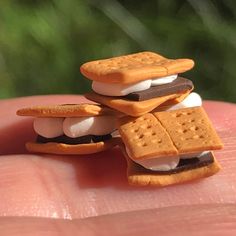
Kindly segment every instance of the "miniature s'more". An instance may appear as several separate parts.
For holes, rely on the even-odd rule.
[[[223,145],[202,106],[202,99],[198,94],[192,91],[194,87],[192,81],[179,75],[193,68],[194,62],[190,59],[169,59],[153,52],[141,52],[133,54],[88,62],[82,65],[80,69],[82,74],[92,81],[92,92],[88,93],[85,97],[100,104],[67,104],[31,107],[18,110],[17,115],[35,117],[33,126],[37,136],[37,140],[26,143],[27,150],[31,152],[72,155],[89,154],[103,151],[112,148],[117,145],[121,147],[128,164],[127,171],[128,181],[131,185],[142,186],[152,185],[158,187],[184,183],[213,175],[220,170],[220,166],[214,156],[212,151],[221,149]],[[118,136],[114,135],[118,128]]]
[[[178,103],[188,96],[193,89],[193,83],[189,80],[178,75],[189,70],[195,65],[192,59],[168,59],[156,53],[150,52],[141,52],[138,53],[100,60],[88,62],[82,65],[80,69],[82,74],[87,78],[92,80],[92,91],[84,96],[89,99],[107,106],[131,116],[137,117],[151,111],[167,101],[171,100]]]
[[[37,106],[33,107],[23,108],[17,111],[17,115],[24,116],[31,116],[35,117],[33,124],[33,128],[37,135],[37,140],[26,143],[26,147],[29,152],[59,154],[71,155],[90,154],[100,152],[111,148],[117,145],[119,140],[112,137],[111,133],[116,130],[116,118],[117,112],[103,106],[92,104],[63,104],[59,105]]]
[[[202,107],[195,107],[193,108],[187,108],[170,111],[148,113],[137,118],[131,117],[123,117],[119,119],[119,131],[124,143],[123,150],[128,163],[128,180],[131,185],[136,185],[140,186],[149,185],[160,187],[169,185],[178,184],[210,176],[216,173],[220,170],[220,166],[214,157],[212,151],[214,150],[221,149],[223,145],[206,114]]]

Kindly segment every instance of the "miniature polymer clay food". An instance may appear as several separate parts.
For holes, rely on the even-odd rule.
[[[212,151],[214,150],[221,149],[223,145],[213,127],[202,106],[193,108],[185,108],[171,111],[167,111],[148,113],[137,118],[131,117],[123,117],[119,119],[119,131],[124,143],[123,151],[126,157],[128,164],[128,180],[131,185],[144,185],[163,186],[185,182],[201,178],[210,176],[216,173],[220,170],[220,166],[214,157]]]
[[[112,148],[118,144],[118,138],[113,138],[111,133],[116,130],[116,112],[103,106],[91,104],[60,104],[62,105],[39,106],[24,108],[17,111],[17,114],[21,116],[31,116],[35,117],[33,127],[37,135],[37,140],[26,143],[26,147],[28,151],[33,152],[59,154],[89,154],[103,151]]]
[[[93,81],[92,86],[93,91],[85,95],[88,99],[105,105],[131,116],[139,116],[151,111],[167,101],[171,100],[179,102],[185,98],[193,89],[193,85],[191,81],[185,78],[179,77],[178,74],[188,71],[194,66],[194,62],[190,59],[168,59],[158,54],[151,52],[143,52],[139,53],[102,60],[99,60],[85,63],[81,67],[81,73],[87,78]]]

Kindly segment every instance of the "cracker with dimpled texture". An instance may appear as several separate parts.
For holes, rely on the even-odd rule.
[[[129,152],[130,157],[134,159],[144,159],[148,158],[153,157],[173,156],[179,154],[172,142],[168,134],[154,115],[149,113],[137,118],[127,117],[120,118],[118,121],[118,129],[122,139]]]
[[[175,146],[178,150],[180,154],[185,153],[183,154],[190,153],[199,152],[207,150],[213,150],[220,149],[224,146],[221,141],[211,123],[206,113],[202,107],[195,107],[193,108],[185,108],[177,110],[172,111],[160,112],[155,112],[153,113],[158,119],[166,130],[171,138]]]
[[[109,59],[99,60],[88,62],[82,65],[80,69],[82,74],[89,79],[92,80],[108,83],[114,83],[127,84],[136,83],[136,82],[159,77],[164,77],[170,75],[181,73],[190,70],[194,66],[194,62],[190,59],[168,59],[156,53],[150,52],[142,52],[123,56],[115,57]]]
[[[173,94],[161,97],[150,99],[143,101],[131,101],[120,98],[107,96],[100,95],[94,92],[89,93],[84,95],[86,98],[93,101],[100,103],[114,109],[118,111],[134,117],[140,116],[151,111],[163,103],[169,100],[182,97],[183,100],[185,98],[181,96],[184,94],[188,94],[189,92],[190,91],[186,91],[180,94]]]
[[[74,145],[59,143],[52,143],[54,142],[46,143],[40,143],[30,142],[26,143],[26,148],[29,152],[38,153],[58,154],[61,155],[76,155],[91,154],[101,152],[114,147],[120,143],[120,138],[112,138],[112,139],[95,143],[81,144]]]
[[[22,116],[46,117],[84,117],[90,116],[111,115],[118,115],[118,112],[115,111],[107,107],[102,106],[98,104],[88,104],[84,103],[82,104],[67,104],[53,105],[37,106],[19,109],[17,112],[17,115]]]
[[[125,154],[128,165],[127,173],[128,181],[130,185],[141,186],[149,186],[162,187],[170,185],[179,184],[180,184],[208,177],[213,175],[217,173],[221,168],[215,158],[213,163],[205,166],[177,173],[164,175],[154,173],[154,171],[149,171],[145,169],[139,165],[134,162]]]

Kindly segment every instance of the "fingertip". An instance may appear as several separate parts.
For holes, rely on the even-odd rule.
[[[81,219],[68,220],[39,218],[19,218],[9,217],[0,219],[0,228],[1,236],[30,235],[48,235],[52,236],[57,235],[86,235],[84,236],[100,235],[104,236],[108,235],[119,236],[127,235],[132,236],[151,235],[174,235],[178,236],[209,235],[235,235],[236,231],[236,207],[232,204],[222,204],[218,205],[209,205],[185,206],[171,207],[159,209],[137,211],[125,213],[121,213]]]

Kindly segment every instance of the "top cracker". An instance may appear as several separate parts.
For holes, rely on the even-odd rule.
[[[118,121],[119,132],[124,142],[130,153],[129,155],[134,159],[146,159],[156,157],[171,156],[180,154],[195,153],[199,153],[205,151],[209,151],[221,149],[223,145],[211,123],[206,113],[202,107],[194,107],[192,108],[186,108],[170,111],[157,112],[144,114],[143,116],[137,117],[121,117]]]
[[[19,109],[17,112],[17,115],[22,116],[46,117],[82,117],[93,116],[110,115],[114,115],[119,113],[111,109],[98,104],[88,104],[84,103],[82,104],[66,104],[54,105],[36,106]]]
[[[154,78],[163,77],[175,74],[182,73],[191,69],[194,65],[194,61],[190,59],[168,59],[158,54],[151,52],[139,52],[141,53],[132,54],[123,56],[115,57],[109,59],[99,60],[88,62],[82,65],[80,69],[82,74],[89,79],[107,83],[116,83],[127,84]]]

